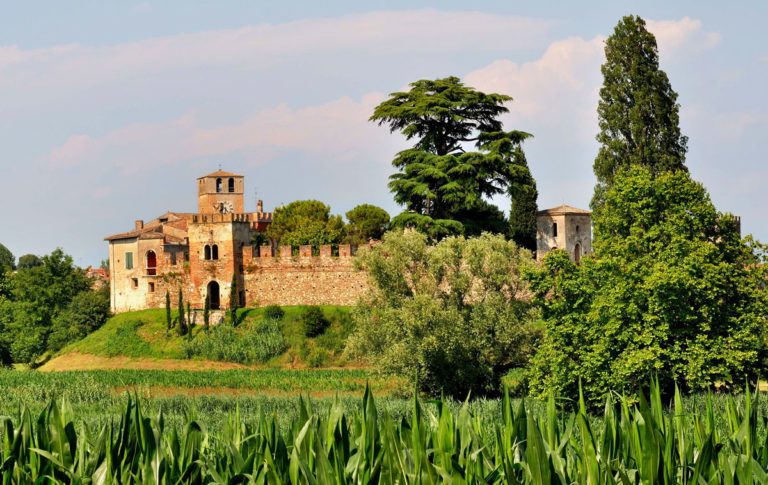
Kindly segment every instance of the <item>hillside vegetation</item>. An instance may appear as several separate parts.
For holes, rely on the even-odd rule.
[[[219,360],[251,365],[260,364],[271,367],[303,368],[307,367],[344,366],[349,364],[342,355],[346,338],[352,329],[347,307],[325,306],[320,308],[329,324],[325,331],[313,338],[307,338],[302,317],[307,307],[284,307],[284,316],[279,319],[266,318],[262,307],[238,310],[239,323],[235,328],[224,322],[225,329],[212,325],[208,331],[201,325],[194,325],[187,336],[179,336],[174,328],[168,331],[164,309],[154,309],[123,313],[112,317],[100,328],[79,341],[67,346],[58,353],[57,360],[70,356],[88,355],[106,358]],[[245,350],[238,354],[235,347],[253,347],[253,338],[264,332],[264,328],[274,329],[274,337],[280,340],[277,353],[267,359],[254,361],[244,360]],[[192,349],[200,349],[204,343],[215,340],[216,336],[225,339],[230,351],[227,355],[219,358],[196,354]]]

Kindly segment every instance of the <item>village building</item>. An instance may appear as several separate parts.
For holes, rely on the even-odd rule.
[[[543,210],[537,212],[537,260],[541,260],[546,253],[555,249],[561,249],[566,251],[574,262],[579,263],[582,256],[592,252],[592,232],[591,211],[576,208],[564,204],[554,208]]]
[[[211,310],[228,308],[234,280],[237,290],[236,299],[240,306],[279,305],[349,305],[355,303],[367,288],[365,275],[354,268],[353,259],[356,249],[348,245],[321,246],[316,254],[310,246],[295,248],[274,245],[254,246],[258,234],[266,231],[272,220],[272,212],[264,212],[263,201],[257,201],[255,211],[246,211],[244,195],[245,181],[242,175],[219,170],[197,179],[198,204],[197,213],[168,212],[149,221],[136,220],[133,230],[104,238],[109,244],[109,282],[112,312],[164,307],[167,291],[174,306],[180,290],[185,301],[197,310],[203,308],[207,299]],[[564,205],[537,213],[537,258],[556,248],[565,249],[576,262],[591,251],[591,214],[587,211]]]
[[[348,305],[355,302],[365,288],[365,276],[354,269],[352,260],[354,249],[348,245],[320,247],[316,255],[308,245],[298,248],[266,246],[254,247],[257,233],[264,233],[272,220],[272,213],[263,211],[263,202],[259,200],[255,211],[246,211],[244,197],[244,176],[220,170],[197,179],[198,208],[196,213],[168,212],[147,222],[136,220],[133,230],[104,238],[109,243],[110,289],[112,312],[164,307],[166,290],[175,304],[179,290],[193,308],[202,309],[207,298],[213,310],[228,307],[233,279],[238,289],[236,297],[240,306],[320,304]]]

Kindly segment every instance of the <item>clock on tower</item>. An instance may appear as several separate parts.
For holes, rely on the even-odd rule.
[[[244,213],[244,176],[219,170],[205,176],[198,178],[198,212],[202,214],[219,214]]]

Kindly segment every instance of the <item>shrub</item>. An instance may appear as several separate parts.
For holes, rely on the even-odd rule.
[[[275,320],[280,320],[285,316],[285,311],[278,305],[270,305],[264,308],[264,317]]]
[[[329,327],[330,323],[323,313],[321,308],[316,306],[308,306],[303,312],[301,316],[301,320],[305,333],[306,337],[315,337],[321,335]]]
[[[56,316],[51,324],[53,328],[49,338],[49,347],[53,350],[59,350],[69,343],[83,338],[88,334],[101,327],[110,315],[110,301],[108,291],[103,290],[97,291],[85,291],[76,295],[67,308]]]
[[[244,364],[262,363],[283,353],[287,348],[277,321],[265,321],[255,328],[251,329],[236,329],[230,325],[220,324],[212,327],[208,333],[199,334],[196,338],[183,343],[182,348],[187,358],[200,357],[211,360],[233,362]]]

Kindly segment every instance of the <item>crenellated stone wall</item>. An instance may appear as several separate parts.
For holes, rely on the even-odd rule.
[[[311,246],[300,246],[297,252],[288,246],[281,246],[275,255],[271,247],[261,247],[255,256],[251,250],[244,252],[244,279],[246,291],[246,301],[249,306],[261,306],[273,304],[284,305],[352,305],[368,290],[366,274],[356,270],[354,266],[353,248],[348,245],[340,245],[338,251],[339,256],[332,256],[333,252],[331,246],[320,246],[318,255],[314,255]]]

